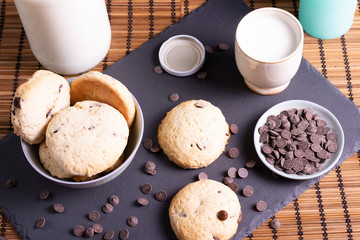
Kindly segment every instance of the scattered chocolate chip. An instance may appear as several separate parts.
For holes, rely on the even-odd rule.
[[[173,102],[177,102],[179,99],[179,94],[177,93],[172,93],[169,97],[169,101]]]
[[[108,203],[104,204],[102,207],[102,211],[107,214],[108,214],[112,212],[113,212],[113,205],[112,205]]]
[[[80,237],[84,236],[85,232],[85,227],[81,225],[77,225],[76,227],[75,225],[73,232],[75,236]]]
[[[235,124],[231,124],[230,126],[230,130],[232,134],[237,134],[239,131],[239,129],[237,125]]]
[[[262,201],[258,201],[256,205],[256,209],[260,212],[262,212],[266,210],[267,206],[266,202]]]
[[[44,200],[48,198],[49,196],[49,191],[48,190],[44,190],[40,192],[39,195],[39,199]]]
[[[231,148],[229,151],[229,157],[231,158],[235,158],[239,157],[239,150],[238,149],[234,147],[235,148]]]
[[[256,161],[255,160],[251,160],[249,161],[244,165],[248,168],[254,168],[256,165]]]
[[[229,184],[234,182],[234,179],[230,177],[224,177],[222,181],[224,183],[222,184],[228,185],[229,185]]]
[[[140,199],[139,197],[137,201],[139,205],[144,206],[145,206],[149,204],[149,200],[146,198],[141,197]]]
[[[253,195],[254,191],[253,187],[249,186],[245,186],[243,189],[243,191],[242,191],[244,196],[249,197]]]
[[[108,202],[113,206],[115,206],[119,204],[119,198],[115,195],[113,195],[109,197]]]
[[[238,190],[238,185],[234,182],[230,183],[227,185],[227,186],[235,192],[239,191]]]
[[[159,66],[155,66],[153,71],[154,71],[155,74],[160,74],[158,75],[163,74],[163,70],[161,66],[157,65]]]
[[[151,147],[150,150],[152,153],[156,153],[160,152],[161,148],[159,147],[161,146],[155,145]]]
[[[98,211],[94,210],[92,211],[88,214],[88,216],[89,220],[93,222],[99,221],[100,219],[100,213]]]
[[[152,185],[149,183],[144,183],[146,184],[142,185],[141,189],[144,194],[149,194],[152,190]]]
[[[45,224],[46,220],[45,222],[45,218],[42,217],[42,218],[36,220],[35,225],[36,228],[42,228]]]
[[[218,46],[220,50],[225,51],[227,51],[229,49],[229,45],[228,45],[224,43],[220,43]]]
[[[129,236],[129,230],[127,229],[122,229],[124,230],[120,231],[119,236],[120,239],[123,240],[127,239]]]
[[[206,53],[211,54],[213,53],[213,50],[210,46],[206,45],[204,46]]]
[[[110,230],[108,231],[106,231],[103,236],[103,239],[105,240],[109,240],[113,239],[114,235],[114,231]]]
[[[138,222],[138,218],[134,216],[132,216],[127,219],[127,224],[132,227],[133,227],[137,226]]]
[[[19,97],[15,97],[13,103],[13,104],[15,108],[19,108],[20,110],[21,106],[21,103],[20,102],[21,98]]]
[[[275,219],[272,219],[270,222],[270,227],[274,229],[279,229],[281,225],[280,221]]]
[[[94,236],[95,231],[94,230],[92,227],[87,227],[85,231],[85,237],[88,238],[93,238]]]
[[[167,193],[165,191],[161,190],[157,192],[155,197],[156,199],[157,200],[161,202],[165,201],[167,197]]]
[[[151,148],[152,146],[153,148],[153,143],[152,139],[147,138],[149,139],[144,140],[143,145],[146,150],[150,150]]]
[[[92,229],[93,228],[95,233],[102,233],[103,231],[103,226],[99,224],[96,223],[92,225]]]
[[[64,207],[61,203],[56,203],[53,205],[53,210],[54,208],[55,212],[60,213],[64,212],[65,208]]]
[[[227,172],[227,175],[231,178],[236,178],[237,169],[234,167],[230,167]]]
[[[245,168],[240,168],[237,172],[239,177],[243,179],[247,177],[248,175],[248,170]]]
[[[228,213],[224,210],[222,210],[218,212],[217,215],[218,219],[222,221],[225,221],[228,217]]]
[[[155,175],[156,173],[156,167],[155,163],[151,161],[147,161],[147,163],[145,165],[145,172],[149,173],[147,174]]]
[[[207,75],[207,72],[203,71],[201,73],[200,71],[197,75],[197,78],[202,80],[206,79]]]
[[[14,178],[10,178],[6,180],[5,184],[7,188],[13,188],[17,186],[17,180]]]
[[[201,180],[203,180],[208,179],[208,175],[204,172],[200,172],[198,175],[198,179]]]

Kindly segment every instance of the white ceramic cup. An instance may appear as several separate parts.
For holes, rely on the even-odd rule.
[[[96,66],[106,55],[110,46],[111,38],[111,30],[105,3],[103,0],[15,0],[16,7],[30,44],[31,50],[39,62],[46,68],[57,73],[66,75],[82,73]]]
[[[244,79],[247,86],[256,93],[264,95],[270,95],[279,93],[286,89],[294,75],[295,75],[301,63],[304,38],[303,30],[299,21],[290,13],[277,8],[261,8],[251,12],[241,19],[237,27],[235,41],[235,57],[237,66]]]

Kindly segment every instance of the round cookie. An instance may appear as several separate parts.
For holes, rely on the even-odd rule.
[[[158,129],[158,139],[160,146],[167,156],[172,161],[182,168],[198,168],[207,166],[216,160],[224,150],[230,135],[229,131],[229,127],[220,109],[214,106],[209,102],[202,100],[190,100],[180,104],[167,113],[166,117],[161,122]]]
[[[14,96],[12,105],[11,120],[15,133],[26,141],[31,144],[36,144],[40,143],[44,140],[46,128],[50,120],[56,113],[70,105],[70,87],[68,82],[60,75],[44,70],[40,70],[35,72],[29,80],[18,87]]]
[[[170,204],[169,211],[170,223],[175,234],[179,240],[226,240],[231,238],[236,232],[239,224],[242,219],[241,208],[238,198],[234,192],[228,186],[216,181],[207,179],[191,183],[186,186],[177,193],[173,198]],[[224,220],[224,215],[228,217]]]
[[[115,165],[122,154],[128,141],[129,131],[126,121],[119,111],[107,104],[94,101],[84,101],[82,102],[77,102],[73,107],[69,107],[61,111],[53,117],[48,126],[46,132],[46,139],[47,153],[42,154],[42,147],[39,149],[40,159],[44,166],[51,174],[60,178],[69,178],[76,177],[79,179],[86,179],[104,171]]]
[[[71,105],[81,101],[88,100],[92,100],[106,103],[112,106],[122,113],[126,120],[129,127],[131,126],[134,121],[136,112],[135,108],[135,104],[132,96],[128,89],[119,81],[112,77],[103,73],[95,71],[91,71],[81,75],[72,82],[71,87]]]

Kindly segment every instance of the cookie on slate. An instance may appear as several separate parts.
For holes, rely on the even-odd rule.
[[[169,211],[170,222],[173,230],[178,239],[195,240],[212,240],[216,239],[221,240],[226,240],[231,238],[236,233],[239,222],[242,218],[241,213],[241,207],[237,196],[231,189],[223,184],[213,180],[201,180],[190,184],[189,184],[179,191],[173,198],[170,204]]]
[[[70,105],[70,87],[68,82],[61,76],[46,70],[40,70],[35,72],[29,80],[17,88],[13,100],[11,111],[11,120],[15,133],[27,142],[31,144],[37,144],[42,142],[44,138],[47,125],[51,118],[60,110]]]
[[[171,161],[183,168],[199,168],[207,166],[216,160],[224,150],[230,135],[229,131],[229,127],[220,109],[214,106],[209,102],[202,100],[190,100],[180,104],[167,113],[166,117],[162,121],[158,129],[158,139],[160,146]]]
[[[69,178],[76,177],[80,179],[87,179],[112,167],[118,161],[124,150],[128,140],[129,130],[126,121],[120,112],[107,104],[94,101],[85,101],[81,102],[77,102],[73,107],[69,107],[59,112],[50,122],[47,128],[46,135],[46,146],[42,144],[39,151],[40,159],[44,166],[51,174],[60,178]]]
[[[132,96],[128,89],[119,81],[112,77],[103,73],[95,71],[91,71],[81,75],[72,82],[71,87],[71,105],[81,101],[88,100],[92,100],[109,104],[110,105],[115,108],[122,113],[126,120],[129,127],[131,126],[134,121],[136,112],[135,108],[135,104]]]

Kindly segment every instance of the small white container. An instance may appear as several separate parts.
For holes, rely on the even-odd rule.
[[[163,69],[170,74],[182,77],[191,75],[200,70],[203,65],[205,61],[205,49],[203,45],[199,40],[192,36],[188,35],[177,35],[170,38],[163,43],[159,51],[159,57],[160,63]]]

